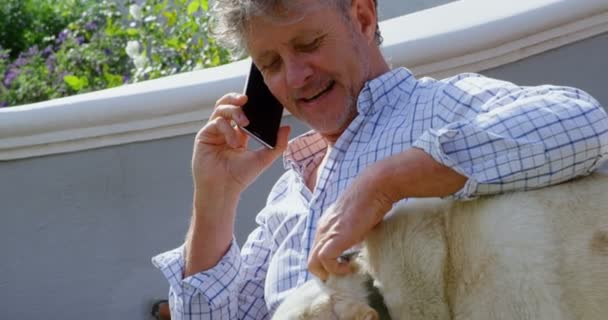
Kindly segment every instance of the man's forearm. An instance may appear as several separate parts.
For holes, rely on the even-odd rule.
[[[416,197],[441,197],[453,194],[461,189],[468,179],[452,169],[437,162],[432,157],[422,150],[417,148],[411,148],[404,152],[394,155],[379,162],[372,168],[371,176],[378,181],[376,185],[380,186],[391,200],[395,202],[403,198]]]
[[[215,266],[224,255],[230,246],[233,237],[234,223],[238,201],[238,196],[229,196],[220,192],[214,195],[208,192],[195,191],[193,203],[193,214],[189,230],[186,238],[185,247],[185,259],[184,278],[209,269]]]

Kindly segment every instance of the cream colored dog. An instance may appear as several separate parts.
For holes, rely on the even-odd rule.
[[[423,319],[487,320],[516,319],[564,320],[569,319],[593,320],[608,319],[608,175],[595,174],[588,177],[559,185],[527,192],[517,192],[463,202],[434,199],[423,199],[397,206],[389,214],[383,223],[377,226],[365,240],[362,257],[353,264],[354,273],[344,277],[332,277],[325,283],[314,280],[295,290],[278,309],[273,320],[316,319],[378,319],[378,315],[367,303],[365,285],[366,273],[370,274],[383,295],[392,319],[414,320]]]

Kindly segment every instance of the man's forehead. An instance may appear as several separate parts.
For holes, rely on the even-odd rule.
[[[299,11],[294,10],[277,16],[254,16],[249,19],[247,29],[245,40],[247,44],[248,50],[251,55],[255,54],[258,58],[262,58],[269,53],[266,49],[264,44],[268,41],[286,43],[294,43],[309,40],[310,36],[314,36],[319,34],[320,30],[324,29],[327,21],[316,19],[307,23],[309,18],[316,14],[323,13],[327,10],[326,5],[328,1],[309,1],[310,5],[305,7]],[[280,30],[282,39],[274,38],[270,39],[267,37],[269,29],[273,32]],[[307,1],[297,1],[307,3]],[[257,48],[261,50],[253,50]]]

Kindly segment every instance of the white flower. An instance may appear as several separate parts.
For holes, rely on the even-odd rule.
[[[142,10],[140,6],[136,4],[134,4],[129,7],[129,11],[134,20],[139,21],[143,18],[143,14]]]
[[[132,59],[137,69],[141,69],[146,65],[147,61],[147,57],[143,54],[139,55]]]
[[[155,21],[156,19],[156,17],[154,16],[147,16],[144,20],[144,22],[148,23],[152,21]]]
[[[125,50],[127,54],[131,59],[135,59],[139,54],[140,50],[140,45],[138,41],[128,41]]]

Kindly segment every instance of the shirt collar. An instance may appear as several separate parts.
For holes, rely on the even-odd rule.
[[[312,130],[297,137],[290,141],[286,150],[283,155],[285,169],[292,169],[294,170],[304,177],[308,176],[307,168],[318,158],[322,156],[327,148],[327,144],[323,137],[315,131]]]
[[[367,116],[375,113],[387,103],[391,95],[389,93],[399,86],[400,95],[408,100],[411,96],[413,90],[417,84],[417,80],[409,70],[405,68],[396,68],[385,73],[365,83],[365,84],[359,95],[357,106],[359,114]]]
[[[399,85],[401,95],[405,94],[408,100],[418,81],[407,68],[398,68],[382,74],[378,77],[366,82],[357,99],[357,109],[360,116],[366,117],[372,115],[386,104],[381,102],[389,100],[389,93]],[[285,170],[293,169],[305,178],[308,176],[310,167],[313,162],[318,162],[325,152],[327,148],[327,144],[321,135],[314,131],[309,131],[291,140],[283,156]]]

